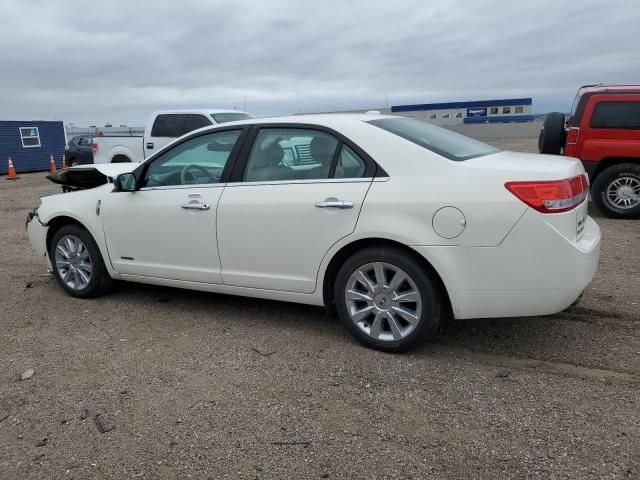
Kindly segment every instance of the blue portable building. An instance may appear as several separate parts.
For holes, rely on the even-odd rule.
[[[8,157],[11,157],[17,173],[50,170],[50,155],[53,155],[57,168],[61,168],[66,141],[63,121],[0,121],[0,174],[5,176],[8,172]]]

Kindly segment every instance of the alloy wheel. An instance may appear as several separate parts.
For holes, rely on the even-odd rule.
[[[344,293],[347,310],[351,320],[360,330],[373,339],[384,342],[392,342],[402,340],[412,333],[419,324],[422,312],[422,299],[419,291],[415,283],[405,271],[391,264],[382,262],[373,262],[357,268],[348,279]]]
[[[625,176],[614,179],[608,186],[606,190],[606,198],[610,204],[620,209],[629,209],[637,207],[640,203],[640,181],[638,178],[629,176]]]
[[[56,246],[55,253],[55,260],[56,268],[61,280],[70,288],[77,291],[85,289],[89,284],[91,280],[92,270],[92,264],[89,252],[83,242],[77,237],[73,235],[67,235],[60,238]]]

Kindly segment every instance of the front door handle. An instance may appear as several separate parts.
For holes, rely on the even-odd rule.
[[[354,202],[350,201],[330,200],[323,201],[314,203],[316,207],[321,208],[327,208],[348,209],[353,208]]]
[[[184,209],[207,210],[211,209],[210,208],[210,204],[206,203],[187,203],[180,206]]]

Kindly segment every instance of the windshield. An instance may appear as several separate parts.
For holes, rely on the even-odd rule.
[[[456,161],[461,161],[498,152],[500,149],[446,129],[429,124],[425,122],[407,118],[384,118],[369,121],[367,122],[447,158]]]
[[[212,113],[211,115],[216,123],[224,123],[228,122],[237,121],[253,118],[252,116],[246,113],[238,112],[230,112],[228,113]]]

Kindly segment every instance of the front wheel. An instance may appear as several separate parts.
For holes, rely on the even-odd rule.
[[[640,164],[628,163],[615,165],[606,169],[597,176],[592,186],[592,198],[594,202],[598,207],[607,217],[614,218],[631,219],[640,218]]]
[[[62,227],[55,232],[51,241],[49,253],[55,276],[59,283],[71,297],[89,298],[99,296],[106,292],[111,288],[113,281],[109,275],[97,245],[88,231],[75,224],[70,224]]]
[[[365,249],[355,254],[345,262],[338,273],[334,293],[338,314],[344,325],[360,343],[372,348],[390,352],[405,351],[415,347],[421,342],[435,335],[441,322],[442,302],[438,287],[430,275],[412,256],[393,248],[380,247]]]

